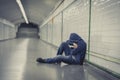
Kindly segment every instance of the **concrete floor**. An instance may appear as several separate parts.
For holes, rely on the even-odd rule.
[[[91,65],[85,64],[83,66],[77,65],[68,65],[64,64],[60,65],[54,64],[39,64],[35,62],[36,58],[39,57],[51,57],[55,56],[56,49],[37,39],[13,39],[15,40],[1,41],[0,44],[0,80],[120,80],[110,75],[105,72],[98,69],[90,66]]]

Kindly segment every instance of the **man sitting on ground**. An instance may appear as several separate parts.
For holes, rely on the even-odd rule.
[[[44,59],[42,58],[38,58],[36,61],[40,63],[59,63],[63,62],[69,64],[77,64],[82,65],[83,64],[86,52],[86,44],[84,40],[78,35],[75,33],[71,33],[70,37],[68,38],[70,39],[65,42],[61,43],[61,45],[60,45],[58,50],[57,55],[56,57]],[[65,55],[66,56],[62,55],[64,51]]]

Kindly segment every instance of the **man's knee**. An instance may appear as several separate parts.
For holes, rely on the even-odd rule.
[[[63,56],[64,55],[57,55],[56,59],[61,59]]]

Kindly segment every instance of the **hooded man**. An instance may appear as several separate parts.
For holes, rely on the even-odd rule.
[[[86,44],[84,40],[78,35],[75,33],[71,33],[69,38],[70,39],[65,42],[61,43],[61,45],[60,45],[58,50],[57,55],[56,57],[44,59],[40,58],[39,57],[36,61],[40,63],[59,63],[63,62],[69,64],[77,64],[82,65],[85,57],[86,51]],[[62,55],[64,51],[65,55]]]

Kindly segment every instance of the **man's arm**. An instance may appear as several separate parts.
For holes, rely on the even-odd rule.
[[[81,41],[77,43],[72,44],[74,45],[74,48],[71,54],[74,55],[78,54],[79,53],[83,50],[84,50],[85,45],[86,46],[84,42]]]

